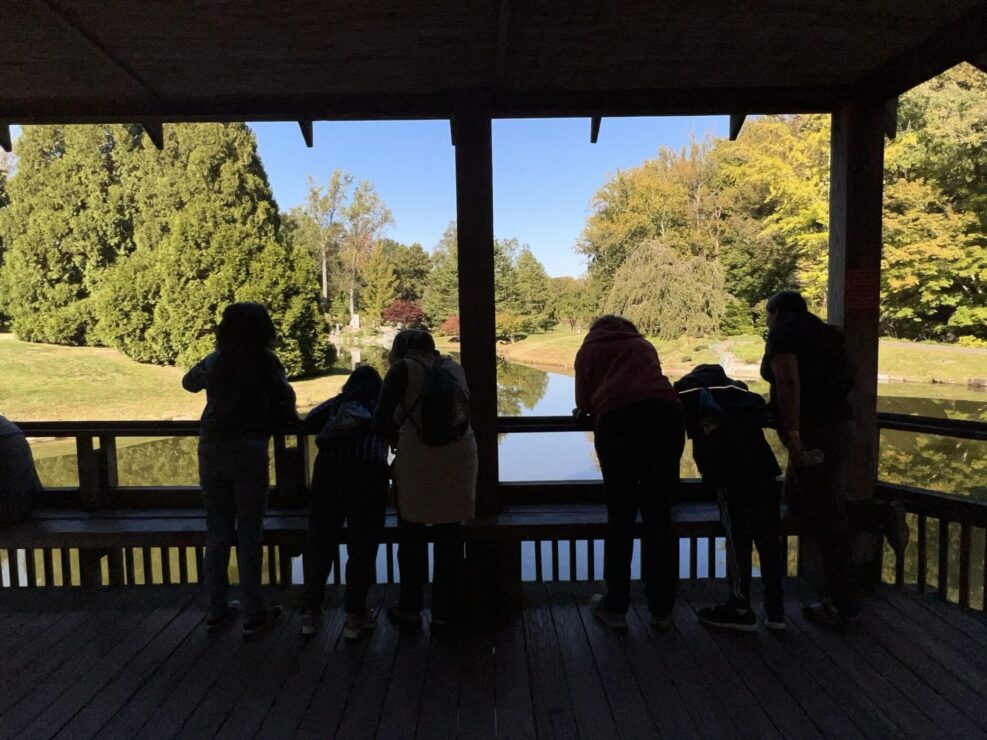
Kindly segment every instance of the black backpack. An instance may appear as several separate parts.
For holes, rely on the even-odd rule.
[[[452,372],[445,366],[446,360],[440,358],[430,365],[415,359],[425,370],[422,393],[408,411],[408,419],[414,418],[410,415],[415,406],[421,406],[421,425],[418,430],[424,442],[429,446],[438,447],[457,441],[465,434],[469,426],[470,411],[469,406],[469,397]]]

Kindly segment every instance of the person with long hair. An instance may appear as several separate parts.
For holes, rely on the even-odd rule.
[[[604,573],[608,593],[594,595],[591,601],[592,614],[614,630],[627,630],[634,523],[639,510],[643,518],[642,569],[646,574],[646,592],[653,628],[664,629],[669,625],[677,588],[676,539],[672,536],[670,508],[679,486],[679,464],[685,441],[684,416],[678,396],[662,370],[657,351],[627,318],[609,315],[594,321],[575,358],[576,416],[589,415],[595,428],[595,448],[600,462],[606,493],[607,520]]]
[[[194,366],[183,378],[182,385],[188,392],[206,391],[206,405],[201,418],[198,453],[200,478],[207,514],[207,542],[202,575],[208,599],[207,625],[214,629],[230,621],[241,607],[238,601],[228,602],[230,548],[235,544],[244,613],[243,633],[247,636],[272,625],[282,616],[282,606],[267,606],[261,589],[263,523],[269,489],[269,445],[271,436],[296,417],[294,392],[287,381],[285,370],[273,351],[277,331],[264,307],[256,303],[246,302],[227,305],[216,333],[216,350]]]
[[[315,435],[318,449],[310,492],[310,519],[303,562],[304,572],[301,630],[304,635],[316,634],[320,623],[326,582],[331,572],[344,521],[348,530],[347,548],[344,639],[353,640],[376,626],[377,611],[366,607],[368,591],[375,580],[376,556],[382,536],[389,484],[388,441],[373,430],[372,415],[378,401],[383,383],[379,373],[371,366],[360,366],[350,375],[339,394],[316,407],[306,417],[304,430]]]

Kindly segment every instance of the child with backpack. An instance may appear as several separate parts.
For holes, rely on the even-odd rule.
[[[432,593],[432,627],[443,627],[455,619],[464,561],[461,522],[473,518],[477,472],[477,447],[469,419],[469,392],[463,368],[450,358],[436,352],[433,338],[426,331],[409,329],[396,335],[389,357],[391,366],[385,378],[381,399],[374,414],[375,424],[397,449],[394,468],[400,539],[398,557],[400,572],[400,601],[388,610],[388,618],[398,624],[419,624],[423,607],[423,587],[428,578],[428,537],[430,529],[434,546],[434,573]]]
[[[725,533],[730,593],[726,603],[700,609],[697,617],[707,625],[744,631],[756,630],[758,621],[751,606],[752,545],[756,545],[760,558],[765,607],[765,626],[773,630],[785,630],[782,583],[784,572],[780,542],[780,494],[776,479],[781,471],[761,429],[768,423],[767,405],[761,396],[750,391],[743,382],[729,378],[719,364],[699,366],[674,384],[685,411],[687,433],[693,443],[693,456],[705,484],[715,490]]]
[[[348,534],[344,609],[347,614],[343,637],[355,641],[363,631],[375,628],[377,611],[366,606],[369,588],[375,581],[376,557],[382,535],[389,483],[388,440],[374,432],[371,415],[381,393],[382,381],[374,367],[361,366],[354,371],[344,385],[340,394],[324,402],[309,413],[304,424],[306,431],[315,434],[318,449],[310,492],[310,516],[306,547],[303,560],[305,584],[302,599],[301,631],[304,636],[316,634],[320,622],[325,586],[338,550],[340,529],[346,522]]]

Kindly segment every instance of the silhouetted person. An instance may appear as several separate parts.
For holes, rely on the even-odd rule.
[[[265,308],[255,303],[235,303],[228,306],[217,329],[217,349],[192,368],[183,378],[183,388],[194,393],[206,389],[207,401],[201,420],[199,448],[199,470],[207,514],[207,538],[203,578],[209,601],[207,624],[215,628],[235,616],[239,603],[227,601],[230,548],[236,543],[239,578],[245,613],[244,634],[251,634],[272,624],[283,613],[280,606],[266,607],[261,588],[263,523],[269,489],[269,445],[272,434],[280,430],[287,421],[296,417],[294,392],[286,379],[285,369],[272,351],[277,333]]]
[[[806,616],[816,621],[834,625],[842,624],[859,609],[858,600],[852,575],[851,542],[844,497],[847,458],[855,435],[853,416],[847,396],[852,387],[853,378],[840,332],[809,312],[804,297],[793,291],[781,291],[767,302],[767,323],[769,330],[760,375],[771,384],[771,405],[777,418],[779,436],[790,452],[785,483],[785,500],[799,519],[801,533],[817,542],[822,554],[828,598],[806,609]]]
[[[310,519],[304,559],[304,588],[302,602],[302,634],[311,635],[317,631],[321,615],[325,585],[338,550],[341,528],[346,523],[348,532],[347,549],[344,638],[355,641],[363,630],[375,627],[377,611],[366,608],[367,593],[375,580],[376,557],[383,530],[389,479],[387,440],[373,430],[372,415],[380,396],[383,381],[377,371],[369,366],[360,366],[347,379],[340,394],[313,409],[305,420],[305,431],[315,434],[318,449],[310,492]]]
[[[30,446],[23,432],[19,427],[0,415],[0,526],[11,525],[24,520],[29,516],[35,496],[43,491],[35,466]]]
[[[705,485],[715,490],[726,539],[726,550],[730,590],[727,602],[697,610],[698,618],[708,625],[745,631],[756,630],[757,622],[751,603],[752,548],[755,543],[759,554],[765,605],[765,626],[775,630],[785,630],[782,581],[784,573],[780,537],[780,498],[776,478],[781,472],[761,427],[770,422],[766,404],[761,396],[750,391],[743,382],[729,378],[719,364],[703,364],[673,384],[685,409],[687,434],[692,440],[693,456]]]
[[[436,352],[433,337],[423,330],[403,330],[395,337],[389,357],[391,366],[385,378],[381,399],[375,414],[375,425],[396,445],[395,482],[400,534],[398,559],[400,570],[400,602],[388,609],[388,617],[397,624],[412,624],[420,621],[423,604],[422,589],[428,577],[427,525],[431,525],[434,548],[434,574],[432,592],[432,626],[442,627],[456,618],[464,561],[461,522],[474,517],[478,450],[469,420],[468,387],[464,371],[455,361]]]
[[[670,506],[679,486],[679,464],[684,445],[684,423],[682,407],[669,380],[663,375],[657,351],[629,321],[618,316],[604,316],[593,323],[575,359],[577,414],[591,415],[595,428],[595,445],[605,483],[608,520],[605,548],[604,574],[607,585],[607,595],[596,594],[591,601],[592,613],[614,629],[626,629],[626,615],[630,600],[630,579],[633,542],[632,529],[639,510],[643,519],[642,565],[646,575],[646,590],[652,625],[659,629],[669,625],[677,587],[677,542],[671,531]]]

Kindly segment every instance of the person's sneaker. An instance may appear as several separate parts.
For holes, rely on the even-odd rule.
[[[893,501],[888,504],[884,527],[884,533],[888,543],[898,559],[903,558],[910,538],[910,533],[906,518],[905,508],[900,501]]]
[[[228,603],[223,612],[208,615],[206,621],[207,628],[210,630],[215,630],[220,628],[227,624],[235,618],[239,611],[240,607],[240,602],[235,600]]]
[[[314,610],[306,610],[301,613],[301,634],[305,636],[312,636],[318,631],[321,620],[321,612]]]
[[[279,605],[268,607],[246,621],[243,625],[243,634],[245,637],[253,635],[270,628],[279,621],[284,611],[283,607]]]
[[[421,616],[420,612],[415,612],[407,610],[398,605],[393,605],[387,609],[386,613],[389,621],[393,624],[400,626],[411,626],[421,624]]]
[[[344,639],[350,641],[354,641],[358,639],[363,631],[372,631],[377,626],[377,609],[371,609],[362,614],[347,614],[346,621],[342,634]]]
[[[757,627],[757,617],[751,608],[741,609],[729,604],[721,604],[716,606],[700,608],[697,612],[699,621],[709,626],[742,631],[755,631]]]
[[[626,631],[628,627],[626,615],[610,611],[606,607],[605,602],[605,598],[603,594],[595,594],[590,601],[590,610],[593,615],[613,630],[622,631]]]
[[[814,624],[840,630],[846,628],[850,623],[850,618],[847,614],[836,607],[830,601],[824,601],[819,603],[803,606],[802,613],[805,619]]]
[[[775,632],[782,632],[788,629],[783,610],[776,611],[772,610],[765,610],[764,626],[768,629]]]
[[[672,614],[660,615],[652,612],[650,616],[650,625],[652,628],[661,632],[667,631],[672,625]]]

